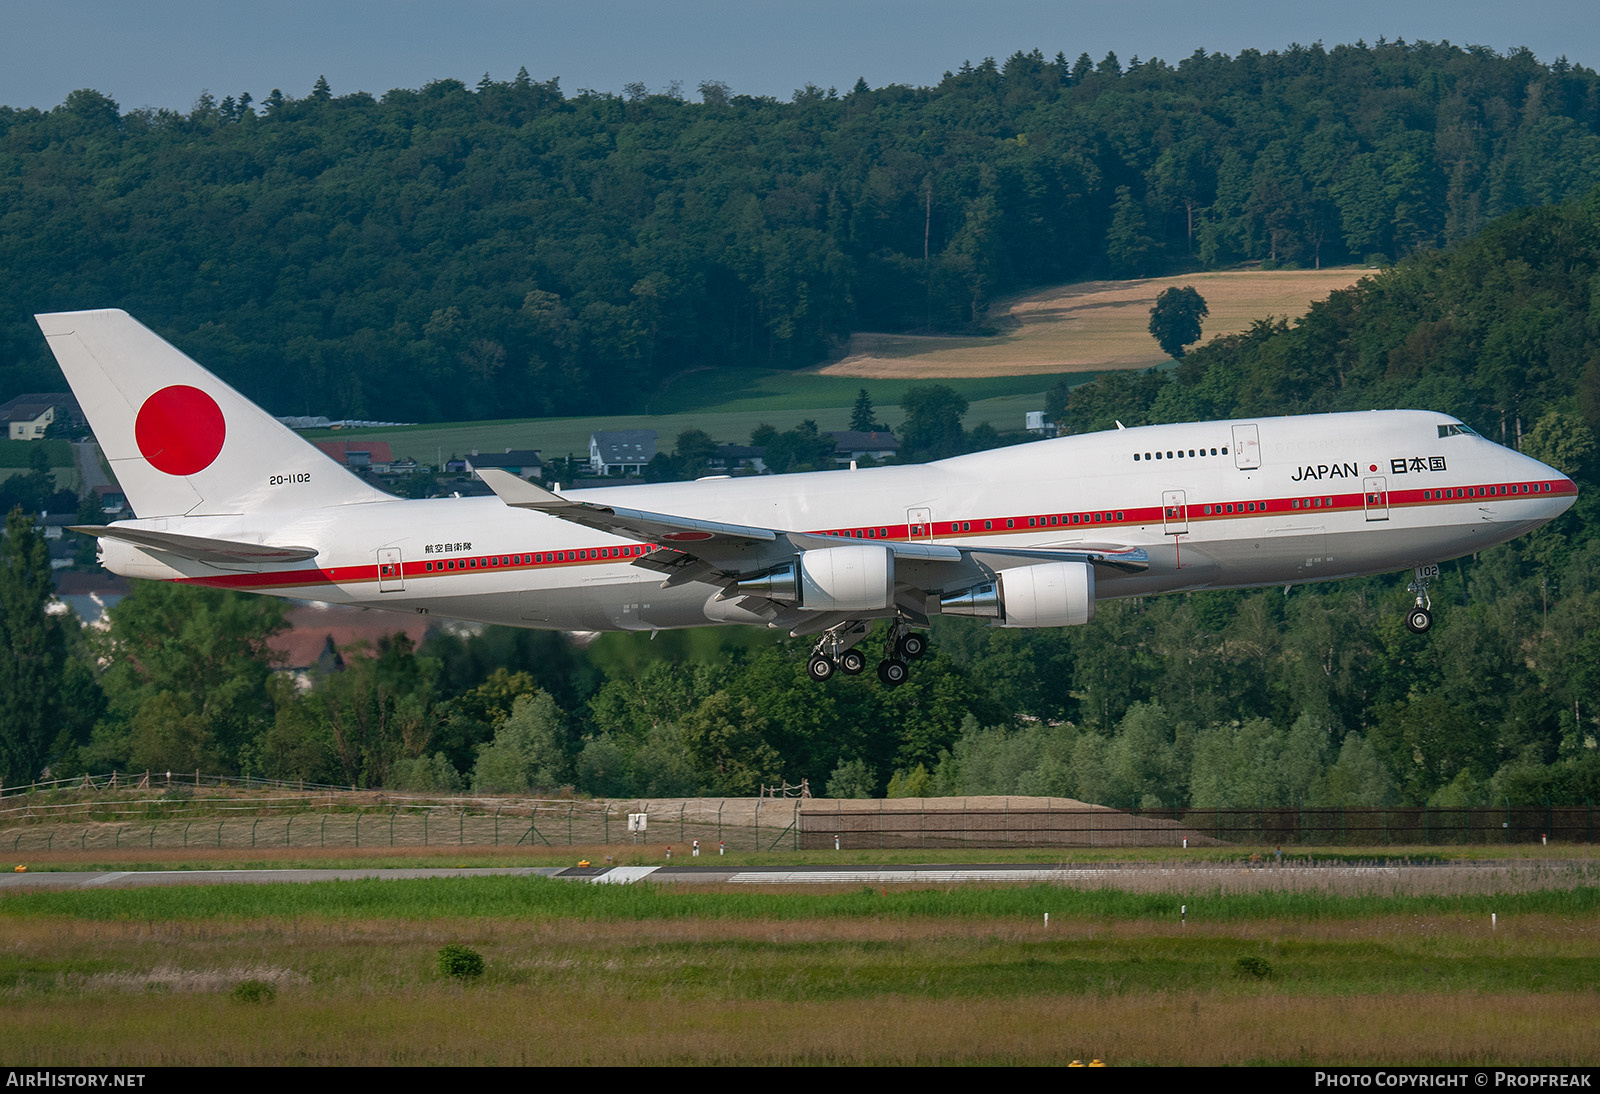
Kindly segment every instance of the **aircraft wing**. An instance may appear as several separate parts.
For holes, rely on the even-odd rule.
[[[652,542],[693,544],[709,549],[715,544],[745,546],[776,541],[779,534],[770,529],[607,506],[568,498],[499,469],[479,469],[476,473],[506,505],[546,513],[590,528]]]
[[[841,537],[734,524],[610,506],[567,498],[495,468],[476,472],[508,506],[539,511],[597,530],[664,545],[634,563],[667,575],[666,586],[695,581],[729,586],[736,579],[792,560],[801,551],[841,546]],[[1024,548],[957,546],[918,541],[874,540],[873,544],[894,553],[897,580],[928,591],[969,585],[993,578],[993,571],[1033,561],[1079,561],[1129,572],[1146,569],[1149,561],[1143,549],[1119,544],[1100,544],[1059,548]]]
[[[309,560],[318,554],[318,549],[299,546],[286,546],[209,538],[114,526],[71,526],[68,530],[107,539],[121,540],[143,548],[158,550],[196,561],[221,564],[255,564],[286,563]]]

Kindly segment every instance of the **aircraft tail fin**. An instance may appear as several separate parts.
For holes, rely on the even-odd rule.
[[[388,497],[353,475],[121,309],[43,314],[35,316],[134,512],[141,518],[233,514],[260,511],[293,511],[380,500]]]

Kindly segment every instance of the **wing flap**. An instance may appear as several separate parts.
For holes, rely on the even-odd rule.
[[[996,569],[1019,564],[1013,560],[997,565],[993,564],[1002,560],[1029,559],[1040,561],[1080,561],[1129,573],[1142,572],[1149,569],[1149,555],[1143,548],[1123,546],[1088,546],[1071,548],[1020,548],[974,547],[964,549],[969,556],[980,563]]]

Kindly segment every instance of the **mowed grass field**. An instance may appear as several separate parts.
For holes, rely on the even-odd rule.
[[[802,371],[706,368],[671,377],[645,399],[643,414],[473,422],[318,433],[313,438],[371,438],[389,441],[394,453],[434,467],[452,455],[532,448],[550,458],[587,454],[590,433],[599,430],[655,429],[665,451],[685,429],[703,429],[721,443],[746,443],[758,424],[788,429],[810,418],[824,431],[846,429],[858,390],[868,390],[880,421],[896,429],[904,419],[898,403],[908,387],[934,381],[953,387],[969,401],[966,426],[987,422],[1003,432],[1022,429],[1027,411],[1044,409],[1044,393],[1062,377],[1085,383],[1106,370],[1151,367],[1171,363],[1147,333],[1149,311],[1158,293],[1167,287],[1193,284],[1209,304],[1205,337],[1235,332],[1266,316],[1300,317],[1313,302],[1371,272],[1363,267],[1315,271],[1231,271],[1142,280],[1075,283],[1005,300],[991,310],[994,337],[939,337],[865,333],[854,335],[846,359],[821,368]]]
[[[596,886],[536,877],[24,892],[0,898],[0,1020],[12,1066],[240,1064],[1056,1064],[1099,1057],[1110,1064],[1584,1064],[1592,1061],[1600,998],[1594,989],[1600,889],[1591,883],[1552,890],[1411,896],[1316,893],[1119,892],[1046,886],[842,887],[831,890]],[[466,944],[486,959],[481,977],[458,981],[438,971],[439,948]]]
[[[601,430],[656,429],[659,449],[670,452],[677,435],[688,429],[705,429],[717,442],[747,444],[754,428],[767,423],[785,431],[810,418],[823,431],[848,429],[856,394],[865,386],[873,400],[878,420],[894,428],[903,421],[898,399],[916,381],[869,382],[802,371],[706,369],[676,377],[648,400],[648,414],[486,421],[306,433],[312,440],[369,438],[388,441],[395,457],[409,456],[431,467],[475,448],[484,453],[530,448],[540,450],[546,459],[575,455],[587,459],[590,433]],[[1034,376],[969,379],[948,383],[969,400],[968,428],[986,420],[1003,432],[1022,429],[1027,411],[1044,409],[1044,392],[1056,379]],[[1087,373],[1072,380],[1085,383],[1099,373]]]
[[[853,337],[846,358],[821,370],[827,376],[882,380],[910,378],[948,380],[971,377],[1055,374],[1151,367],[1169,361],[1148,333],[1149,313],[1161,291],[1191,284],[1207,302],[1209,314],[1203,323],[1203,340],[1247,330],[1256,320],[1275,315],[1296,320],[1316,301],[1374,271],[1366,268],[1344,267],[1319,270],[1254,270],[1206,272],[1151,279],[1073,283],[999,301],[990,309],[989,322],[999,333],[989,338],[946,337],[859,333]]]

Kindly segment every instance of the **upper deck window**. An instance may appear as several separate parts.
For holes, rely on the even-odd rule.
[[[1457,435],[1464,435],[1477,436],[1474,430],[1460,423],[1450,423],[1437,426],[1439,439]]]

